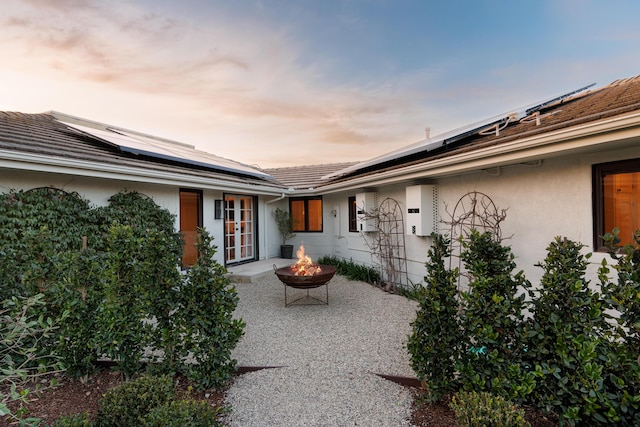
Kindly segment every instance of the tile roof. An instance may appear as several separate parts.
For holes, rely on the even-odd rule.
[[[114,167],[131,167],[159,173],[177,173],[183,175],[222,181],[238,183],[246,183],[277,188],[281,186],[275,181],[226,172],[222,172],[203,167],[189,166],[177,162],[123,152],[114,146],[92,137],[75,132],[49,114],[28,114],[16,112],[0,112],[0,150],[5,150],[46,156],[50,158],[55,158],[72,161],[76,160],[93,162]]]
[[[327,181],[320,179],[326,175],[332,173],[356,164],[356,162],[350,163],[340,163],[300,166],[290,167],[272,168],[265,169],[264,171],[273,177],[287,188],[300,189],[311,189],[316,188]]]

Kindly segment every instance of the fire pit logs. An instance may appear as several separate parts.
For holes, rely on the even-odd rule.
[[[285,307],[303,299],[304,297],[299,298],[293,301],[289,302],[287,298],[287,289],[288,287],[306,290],[306,298],[316,300],[323,304],[328,304],[328,283],[337,270],[334,266],[313,264],[310,257],[304,255],[304,247],[300,245],[300,249],[297,252],[298,262],[290,266],[277,269],[274,264],[275,273],[279,279],[285,286]],[[326,288],[326,298],[324,301],[309,295],[309,289],[317,288],[324,285]]]

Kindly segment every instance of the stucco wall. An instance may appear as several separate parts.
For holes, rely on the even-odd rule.
[[[526,276],[533,284],[538,284],[543,271],[534,265],[545,259],[547,247],[557,235],[585,244],[584,253],[593,252],[592,183],[592,164],[638,157],[637,150],[625,149],[601,153],[585,154],[545,159],[541,162],[510,166],[435,180],[439,194],[440,232],[449,234],[451,217],[457,201],[468,192],[475,191],[482,192],[491,198],[498,209],[507,209],[506,218],[501,224],[502,235],[516,257],[517,268],[524,270]],[[369,265],[375,265],[362,234],[348,232],[348,197],[355,195],[356,191],[328,195],[324,196],[325,214],[325,234],[332,239],[333,244],[330,248],[324,243],[319,247],[305,245],[312,253],[331,254],[341,258]],[[424,265],[432,238],[405,235],[405,242],[409,280],[415,283],[421,282],[426,272]],[[406,183],[376,189],[379,204],[386,196],[397,200],[402,207],[406,219]],[[593,283],[597,283],[597,269],[603,258],[610,259],[606,254],[594,253],[587,276]],[[339,218],[333,219],[330,212],[337,206]],[[307,237],[307,242],[316,242],[311,238]]]

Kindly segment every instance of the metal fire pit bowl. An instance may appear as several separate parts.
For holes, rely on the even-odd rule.
[[[336,271],[336,267],[327,265],[318,265],[321,269],[320,273],[310,276],[296,276],[290,266],[284,267],[277,269],[274,264],[274,269],[275,273],[279,279],[285,286],[285,308],[305,298],[317,301],[322,304],[328,305],[328,283],[334,275]],[[298,298],[292,301],[288,301],[287,290],[288,287],[306,290],[306,296]],[[309,290],[321,286],[326,286],[326,299],[322,300],[309,295]],[[315,305],[319,303],[303,304],[296,305]]]

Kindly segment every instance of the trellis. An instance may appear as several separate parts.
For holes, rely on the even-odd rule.
[[[468,277],[465,273],[460,255],[463,249],[463,242],[467,240],[472,230],[475,230],[481,233],[486,232],[490,232],[495,240],[502,241],[502,235],[500,224],[506,217],[506,209],[499,210],[491,198],[482,192],[472,191],[462,196],[457,202],[451,215],[450,227],[451,245],[451,256],[449,260],[449,267],[453,268],[457,267],[460,272],[458,283],[458,291],[461,292],[468,282]]]
[[[371,251],[372,256],[377,258],[381,271],[381,284],[385,290],[390,291],[400,287],[405,287],[408,282],[405,241],[405,230],[404,219],[401,206],[397,201],[391,198],[386,198],[374,209],[364,214],[366,219],[374,222],[376,226],[376,231],[372,233],[365,233],[365,240]]]

